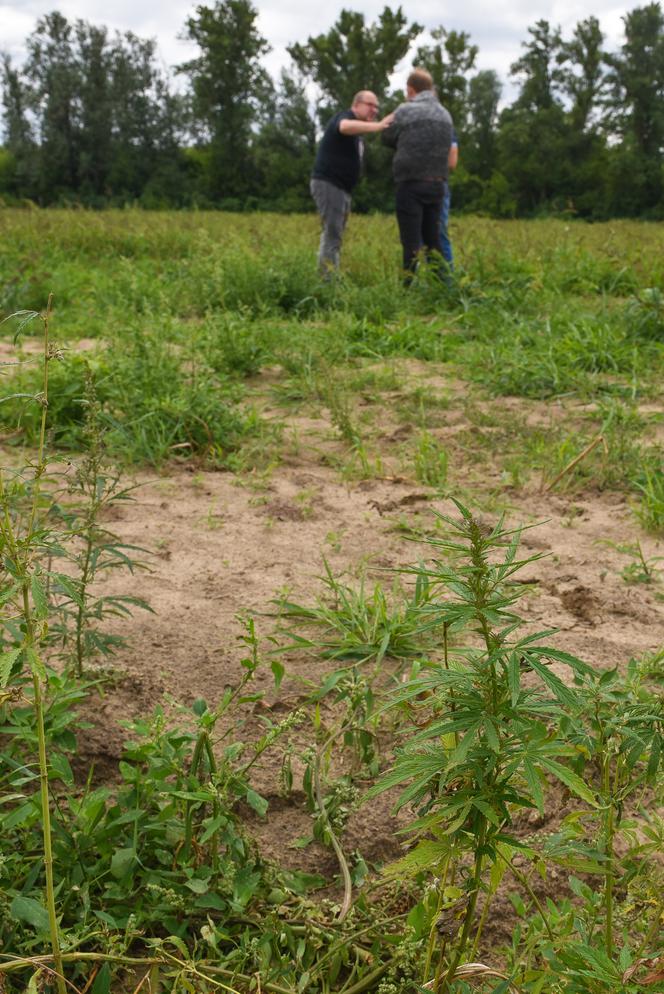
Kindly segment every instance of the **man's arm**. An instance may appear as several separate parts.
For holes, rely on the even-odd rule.
[[[458,158],[459,152],[458,145],[455,141],[450,147],[448,158],[448,168],[452,170],[456,169],[458,162]]]
[[[357,119],[342,119],[339,124],[339,132],[343,135],[360,135],[384,131],[391,123],[393,119],[393,114],[387,114],[381,121],[373,122],[365,121]]]

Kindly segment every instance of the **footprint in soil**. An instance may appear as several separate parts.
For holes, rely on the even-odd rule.
[[[589,587],[580,584],[564,592],[560,595],[561,603],[566,610],[580,620],[590,625],[597,624],[599,609],[599,603],[597,598]]]

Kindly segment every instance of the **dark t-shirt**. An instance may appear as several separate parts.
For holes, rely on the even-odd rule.
[[[339,125],[342,120],[355,120],[356,116],[351,109],[336,114],[328,123],[318,149],[313,171],[313,178],[325,180],[350,193],[360,178],[361,158],[361,140],[360,136],[343,135],[339,130]]]

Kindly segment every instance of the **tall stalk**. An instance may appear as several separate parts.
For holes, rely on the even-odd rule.
[[[38,447],[26,532],[21,539],[12,523],[4,483],[0,480],[0,498],[4,503],[2,526],[3,537],[13,559],[20,589],[19,604],[24,627],[24,639],[20,648],[31,672],[34,694],[35,721],[37,729],[40,791],[42,818],[47,910],[51,945],[57,980],[58,994],[66,994],[55,899],[48,768],[41,682],[45,674],[38,650],[44,635],[44,626],[40,625],[40,611],[32,609],[34,596],[32,565],[35,531],[40,501],[41,483],[46,467],[46,425],[48,402],[48,370],[50,358],[49,322],[52,311],[52,293],[48,299],[46,313],[39,315],[43,326],[43,367],[42,390],[36,397],[41,407],[41,416]]]

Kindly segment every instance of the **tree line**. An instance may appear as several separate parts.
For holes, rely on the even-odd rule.
[[[593,219],[620,216],[662,217],[664,126],[664,17],[659,2],[636,8],[624,17],[624,37],[618,51],[608,52],[598,18],[580,20],[569,37],[543,19],[531,26],[511,71],[518,93],[510,106],[501,106],[502,85],[495,70],[477,70],[478,49],[468,33],[438,27],[417,47],[423,27],[387,5],[373,24],[356,11],[343,10],[330,30],[289,46],[290,66],[274,81],[263,65],[270,46],[257,27],[258,12],[249,0],[218,0],[212,6],[198,5],[186,21],[182,36],[196,44],[197,56],[173,69],[187,84],[178,88],[159,60],[155,42],[79,20],[72,23],[57,11],[40,18],[26,45],[27,56],[19,67],[5,54],[0,65],[5,141],[0,151],[0,195],[6,204],[28,199],[40,204],[77,203],[93,206],[138,203],[147,207],[209,207],[297,211],[311,208],[308,181],[320,127],[335,110],[349,105],[354,92],[367,86],[379,96],[384,111],[403,99],[389,84],[396,66],[414,48],[414,63],[427,68],[455,121],[462,157],[453,181],[455,210],[480,211],[500,218],[558,211]],[[377,142],[366,141],[365,176],[354,197],[355,210],[390,210],[392,195],[388,153]]]

